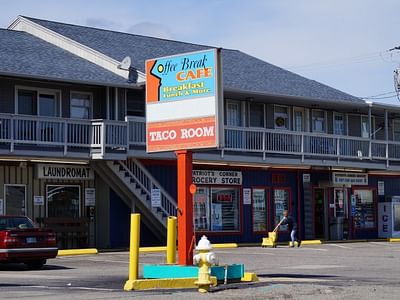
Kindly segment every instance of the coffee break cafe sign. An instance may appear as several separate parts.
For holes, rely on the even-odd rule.
[[[38,164],[37,169],[38,178],[45,179],[58,179],[81,180],[89,180],[94,179],[94,175],[93,171],[88,166],[84,165],[80,166],[74,165],[70,165],[48,164]]]
[[[213,148],[222,146],[223,137],[222,118],[222,90],[220,70],[220,52],[217,48],[208,50],[188,53],[165,57],[146,60],[146,142],[147,152],[155,152],[188,149]]]
[[[239,171],[226,171],[206,170],[192,170],[192,179],[194,184],[200,184],[221,185],[242,185],[242,173]]]

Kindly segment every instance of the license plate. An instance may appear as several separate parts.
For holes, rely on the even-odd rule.
[[[36,237],[27,237],[26,239],[26,243],[29,244],[36,243],[37,241]]]

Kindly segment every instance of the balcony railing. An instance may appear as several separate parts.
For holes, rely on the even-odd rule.
[[[0,114],[0,144],[2,149],[7,149],[12,153],[19,149],[30,150],[34,152],[41,151],[62,151],[64,156],[66,156],[71,153],[87,153],[88,158],[99,157],[104,157],[107,151],[122,152],[126,153],[127,145],[127,122],[104,120],[83,120],[43,117],[19,115],[12,115]]]
[[[282,131],[267,129],[262,129],[225,126],[225,150],[253,152],[258,152],[262,154],[264,158],[269,154],[300,155],[303,159],[310,156],[317,157],[327,157],[341,159],[365,159],[388,160],[400,160],[400,142],[376,140],[365,138],[314,133]]]
[[[0,114],[0,151],[7,150],[11,153],[21,148],[36,151],[60,149],[66,157],[72,153],[84,153],[89,158],[95,158],[102,159],[111,154],[120,154],[119,159],[124,159],[129,155],[128,150],[143,149],[146,141],[145,122],[144,117],[127,117],[125,121],[101,120],[83,120],[56,118],[16,115]],[[388,161],[400,161],[400,142],[370,139],[366,138],[304,132],[296,132],[258,128],[249,128],[225,126],[225,146],[224,151],[231,151],[240,153],[247,152],[259,153],[265,160],[268,155],[289,155],[301,157],[303,160],[309,157],[353,160],[366,159]]]

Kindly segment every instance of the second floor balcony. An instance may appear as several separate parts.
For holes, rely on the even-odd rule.
[[[138,155],[145,156],[146,133],[145,128],[145,119],[141,117],[127,117],[125,121],[101,120],[83,120],[29,116],[5,114],[0,114],[0,155],[18,157],[57,157],[87,159],[124,159],[130,156],[134,157]],[[250,157],[267,162],[270,158],[291,159],[296,159],[300,162],[306,164],[309,159],[335,161],[337,166],[342,161],[367,164],[373,162],[385,168],[392,166],[400,165],[400,142],[358,137],[316,133],[287,131],[272,129],[224,126],[225,144],[223,149],[212,151],[205,151],[206,154],[212,152],[215,158],[223,160],[225,155],[230,154],[240,158],[244,163]],[[157,159],[157,153],[151,156]]]

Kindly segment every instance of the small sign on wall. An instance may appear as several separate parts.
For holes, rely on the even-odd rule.
[[[378,195],[380,196],[384,196],[385,194],[384,181],[379,181],[377,182],[378,190]]]
[[[154,207],[161,207],[161,193],[160,189],[152,189],[151,192],[151,206]]]
[[[310,176],[311,178],[310,174],[303,174],[303,183],[310,183],[311,179]]]
[[[95,188],[85,188],[85,206],[94,206],[96,205]]]
[[[34,196],[33,199],[33,204],[36,206],[40,206],[44,205],[44,196]]]
[[[250,205],[251,203],[251,189],[249,188],[243,188],[243,204],[246,205]]]

